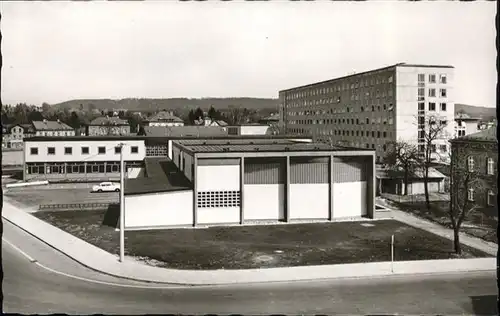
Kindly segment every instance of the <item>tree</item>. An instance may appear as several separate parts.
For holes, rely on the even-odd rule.
[[[447,121],[441,119],[435,115],[419,116],[417,117],[419,128],[419,147],[422,146],[419,150],[419,168],[423,170],[424,190],[427,210],[431,210],[428,185],[429,175],[429,171],[432,166],[433,158],[437,155],[436,150],[436,141],[439,140],[447,139],[452,136],[447,133],[446,128],[448,125]]]
[[[460,241],[460,230],[463,222],[466,219],[481,207],[480,200],[474,199],[474,193],[485,193],[486,184],[478,169],[480,168],[469,169],[464,157],[457,151],[451,155],[450,189],[450,202],[448,214],[454,234],[454,250],[456,254],[461,254],[462,252]],[[459,163],[461,159],[463,163]],[[472,193],[468,191],[472,189]]]
[[[195,111],[194,114],[194,123],[200,125],[201,123],[204,118],[204,113],[202,109],[198,107]],[[199,122],[196,122],[197,121]]]
[[[387,166],[391,170],[396,171],[403,171],[404,175],[404,184],[405,186],[404,195],[408,195],[409,181],[410,176],[413,176],[418,167],[419,163],[418,148],[414,145],[401,141],[396,141],[388,144],[388,150],[386,154],[383,158],[383,164]]]
[[[217,116],[217,112],[213,106],[210,106],[210,108],[208,112],[208,117],[212,120],[217,120],[218,118]]]

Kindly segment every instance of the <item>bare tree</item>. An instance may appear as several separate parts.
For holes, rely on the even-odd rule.
[[[420,116],[417,118],[419,127],[419,147],[421,146],[424,148],[419,148],[419,168],[423,171],[424,189],[427,210],[431,208],[430,202],[428,185],[429,175],[429,171],[435,158],[438,154],[436,152],[436,141],[447,139],[452,135],[448,135],[446,129],[448,125],[448,122],[434,115],[429,115],[425,116]]]
[[[390,170],[397,171],[404,171],[404,184],[405,186],[404,195],[408,195],[409,181],[410,176],[413,176],[419,165],[419,160],[418,149],[416,146],[403,141],[396,141],[388,144],[388,149],[387,153],[383,158],[383,164],[387,166]]]
[[[487,186],[478,168],[469,168],[466,162],[459,164],[460,157],[456,153],[451,155],[450,189],[450,204],[448,213],[454,233],[454,250],[457,255],[462,253],[459,236],[460,230],[464,221],[477,210],[482,207],[484,200],[476,198],[479,196],[485,196]]]

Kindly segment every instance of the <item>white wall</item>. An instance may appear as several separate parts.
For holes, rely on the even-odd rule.
[[[78,162],[84,160],[88,162],[113,161],[120,161],[120,154],[115,154],[115,148],[121,143],[125,143],[124,152],[124,161],[142,161],[145,157],[145,144],[143,140],[115,140],[87,141],[81,140],[72,142],[69,138],[64,140],[38,141],[35,142],[27,140],[25,143],[25,162]],[[47,152],[48,147],[55,147],[55,155],[48,155]],[[72,147],[72,154],[67,155],[63,152],[65,147]],[[30,149],[34,147],[38,148],[38,155],[30,155]],[[105,146],[106,148],[105,154],[98,154],[98,147]],[[89,154],[81,154],[81,147],[89,147]],[[138,146],[138,153],[131,154],[131,146]]]
[[[285,198],[285,184],[257,184],[249,185],[245,184],[244,187],[243,199],[244,209],[244,220],[277,220],[285,218],[284,202]]]
[[[194,161],[192,156],[184,152],[182,152],[183,158],[185,161],[185,168],[183,171],[184,175],[190,180],[192,181],[192,165]]]
[[[329,219],[329,184],[327,183],[321,184],[290,184],[290,200],[289,219]]]
[[[416,144],[418,137],[417,117],[418,113],[418,74],[425,74],[425,101],[420,101],[425,103],[425,115],[433,115],[444,118],[448,121],[448,125],[446,129],[447,138],[436,142],[437,145],[442,144],[447,144],[447,139],[453,137],[454,131],[454,111],[455,105],[453,90],[454,72],[454,68],[416,67],[396,67],[396,103],[397,107],[395,120],[397,121],[396,126],[396,139],[401,139],[409,142],[413,142]],[[436,111],[428,112],[428,102],[436,102]],[[439,83],[439,76],[446,73],[447,79],[447,84],[443,84]],[[428,88],[436,88],[436,97],[428,97]],[[429,74],[435,74],[437,83],[433,84],[428,82]],[[441,98],[439,94],[441,88],[447,89],[447,98]],[[440,111],[440,103],[446,103],[447,107],[446,111]]]
[[[269,126],[267,125],[251,125],[247,126],[241,126],[240,129],[240,135],[265,135],[269,128]]]
[[[220,207],[218,208],[197,208],[197,220],[199,224],[205,224],[226,223],[239,223],[240,219],[240,207]]]
[[[172,157],[173,157],[172,150],[172,140],[168,140],[168,157],[172,160],[173,160]]]
[[[165,192],[153,194],[146,194],[125,196],[125,228],[154,227],[171,226],[182,225],[189,226],[193,225],[193,193],[190,189],[185,191]]]
[[[144,168],[128,168],[128,175],[127,173],[128,178],[134,178],[143,177],[144,175]]]
[[[366,197],[367,193],[367,182],[345,182],[343,183],[334,183],[333,186],[334,195],[333,200],[333,218],[352,217],[367,215],[367,201]]]
[[[234,190],[239,191],[240,189],[240,165],[212,165],[210,166],[198,166],[197,169],[196,184],[197,182],[197,191],[230,191]]]

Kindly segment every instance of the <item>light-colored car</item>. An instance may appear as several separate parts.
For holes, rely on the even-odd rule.
[[[119,192],[120,190],[120,184],[111,182],[103,182],[96,185],[95,184],[92,188],[92,192]]]

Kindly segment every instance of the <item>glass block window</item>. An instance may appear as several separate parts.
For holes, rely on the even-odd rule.
[[[197,192],[197,206],[200,208],[209,208],[232,207],[240,207],[240,191],[206,191],[202,192]]]

